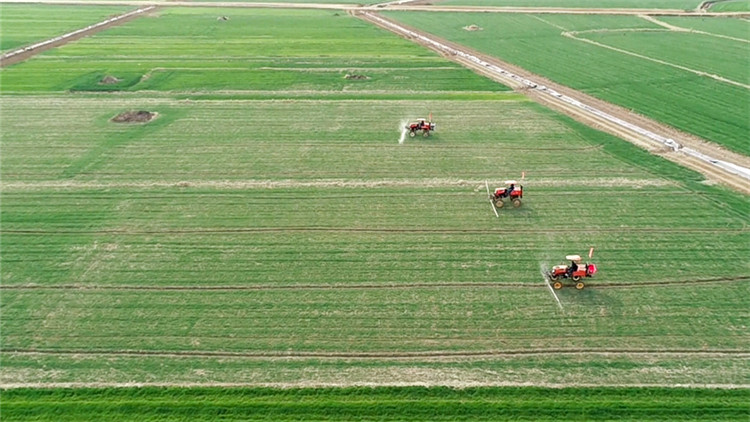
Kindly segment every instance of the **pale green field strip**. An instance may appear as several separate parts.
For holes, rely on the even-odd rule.
[[[671,33],[661,26],[637,17],[624,17],[557,15],[527,16],[492,14],[454,14],[447,20],[433,13],[383,12],[406,23],[503,59],[563,84],[633,110],[741,153],[750,154],[750,144],[744,141],[750,131],[747,116],[750,112],[747,89],[705,76],[697,75],[695,71],[727,73],[726,79],[742,77],[741,84],[747,81],[748,55],[738,55],[737,51],[747,50],[746,44],[738,41],[687,32]],[[666,64],[563,36],[564,31],[618,30],[615,37],[586,32],[585,37],[603,37],[643,55],[658,55],[674,65],[688,67],[694,71],[683,70]],[[483,31],[467,31],[462,28],[472,23],[481,27]],[[653,29],[658,31],[624,31],[627,29]],[[728,63],[720,66],[712,63]]]
[[[649,185],[668,185],[674,182],[654,176],[623,162],[604,151],[599,133],[580,131],[549,111],[527,102],[505,101],[181,101],[166,99],[4,97],[2,174],[4,183],[39,181],[68,180],[74,188],[78,182],[137,184],[185,182],[274,180],[319,181],[338,179],[378,183],[382,180],[414,179],[416,187],[431,179],[491,179],[495,184],[508,177],[519,177],[524,170],[536,178],[557,179],[568,185],[570,179],[596,185],[602,176]],[[402,145],[398,144],[403,119],[425,117],[431,112],[438,123],[438,133],[428,140],[410,138]],[[108,120],[122,111],[143,108],[159,112],[158,118],[147,125],[116,125]],[[571,164],[570,153],[596,157],[588,160],[585,168]],[[45,114],[45,120],[35,119],[36,112]],[[498,147],[508,152],[498,154]]]
[[[539,7],[562,8],[585,8],[604,9],[608,8],[617,9],[668,9],[695,10],[701,2],[697,0],[587,0],[477,0],[440,0],[436,5],[490,6],[501,7]]]
[[[663,421],[719,420],[734,421],[747,419],[748,411],[742,404],[748,400],[748,390],[713,390],[705,388],[567,388],[561,389],[525,387],[485,388],[371,388],[367,387],[314,389],[228,388],[134,388],[119,389],[23,389],[4,392],[4,420],[67,421],[81,420],[156,421],[212,420],[231,421],[299,421],[303,420],[348,421],[508,421],[609,421],[618,420]]]
[[[342,12],[303,10],[168,8],[57,49],[46,52],[24,63],[5,69],[2,74],[4,92],[157,90],[162,91],[204,91],[227,90],[266,91],[273,90],[367,91],[377,90],[401,93],[408,98],[432,91],[504,91],[508,88],[479,76],[429,51]],[[98,84],[106,76],[118,77],[121,82],[105,85]],[[346,74],[361,75],[368,79],[346,79]],[[221,15],[229,15],[230,21],[216,20]]]
[[[69,353],[142,351],[168,354],[172,352],[210,353],[227,352],[259,356],[308,353],[356,358],[361,352],[372,358],[407,357],[429,359],[417,353],[452,356],[475,352],[486,357],[505,352],[585,352],[706,353],[717,352],[746,357],[750,343],[745,328],[750,321],[746,298],[750,291],[750,283],[740,282],[710,286],[677,286],[577,291],[569,288],[558,293],[565,309],[559,310],[546,289],[455,288],[342,290],[330,289],[231,291],[44,291],[3,291],[3,351],[34,350]]]
[[[664,354],[652,353],[572,353],[542,352],[536,354],[506,355],[470,359],[466,357],[405,359],[401,358],[317,358],[222,356],[168,356],[83,353],[7,353],[3,354],[3,366],[0,372],[0,382],[5,385],[39,387],[131,386],[135,384],[197,386],[267,385],[281,387],[374,385],[414,385],[414,379],[424,380],[424,385],[447,385],[456,387],[526,385],[532,380],[539,386],[678,386],[747,386],[749,368],[748,357],[703,353]],[[548,317],[549,325],[557,324],[557,317]],[[43,368],[56,368],[52,372]]]
[[[110,17],[131,10],[133,7],[119,6],[80,6],[24,4],[8,4],[2,3],[0,7],[0,51],[4,52],[50,38],[97,23]]]

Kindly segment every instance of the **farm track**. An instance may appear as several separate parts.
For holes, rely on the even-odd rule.
[[[502,13],[529,14],[568,14],[591,15],[640,15],[663,16],[699,16],[703,17],[722,16],[750,16],[748,12],[710,12],[705,9],[688,11],[680,9],[665,9],[581,8],[547,7],[522,7],[456,6],[435,5],[420,1],[408,2],[394,2],[364,6],[352,4],[320,3],[292,3],[215,1],[217,2],[168,0],[45,0],[4,0],[3,3],[27,3],[61,5],[110,5],[143,6],[153,5],[158,6],[224,8],[270,8],[293,9],[315,9],[353,11],[424,11],[447,12]]]
[[[153,357],[182,358],[198,357],[205,358],[285,359],[330,359],[419,360],[504,358],[506,357],[558,355],[573,356],[600,355],[613,357],[624,356],[629,357],[636,356],[653,357],[657,356],[668,357],[690,356],[719,357],[750,358],[750,352],[742,349],[717,349],[713,350],[691,349],[632,349],[610,348],[573,348],[569,349],[551,348],[537,348],[500,351],[496,350],[480,351],[438,351],[416,352],[289,352],[239,352],[203,351],[113,350],[57,349],[8,349],[2,348],[0,353],[20,355],[58,355],[140,357],[148,356]]]
[[[332,233],[417,234],[482,234],[486,235],[519,234],[583,234],[606,233],[621,233],[624,228],[602,228],[578,229],[574,228],[556,229],[530,229],[526,228],[518,229],[507,228],[494,230],[462,229],[408,229],[368,228],[306,227],[261,227],[257,228],[239,228],[193,229],[139,230],[121,230],[117,229],[109,230],[0,230],[0,234],[41,235],[141,235],[164,234],[229,234],[286,232],[301,233],[317,232]],[[739,228],[655,228],[631,227],[626,230],[631,233],[731,233],[746,232],[750,231],[750,227]]]
[[[268,285],[246,286],[146,286],[128,285],[124,286],[108,285],[59,285],[53,286],[31,285],[0,285],[0,290],[92,290],[115,291],[253,291],[276,290],[402,290],[448,288],[498,288],[509,289],[513,288],[534,289],[546,288],[545,285],[525,283],[452,283],[413,283],[400,285],[388,284],[318,285],[305,284],[293,285]],[[742,276],[740,277],[727,277],[707,279],[651,281],[650,282],[597,284],[595,289],[611,289],[678,286],[712,284],[741,282],[750,280],[750,276]]]

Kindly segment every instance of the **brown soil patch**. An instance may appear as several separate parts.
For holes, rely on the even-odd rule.
[[[343,77],[346,79],[351,80],[366,80],[371,78],[365,75],[353,74],[347,74]]]
[[[472,32],[475,31],[480,31],[484,29],[474,24],[471,25],[470,25],[463,27],[464,30]]]
[[[122,81],[121,80],[121,79],[111,75],[107,75],[99,81],[100,86],[101,85],[109,85],[116,84]]]
[[[138,111],[127,111],[119,114],[111,119],[112,122],[119,123],[143,123],[148,122],[154,119],[159,113],[140,110]]]

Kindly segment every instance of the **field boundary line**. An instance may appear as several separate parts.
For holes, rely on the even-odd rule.
[[[693,356],[716,357],[736,357],[750,360],[750,351],[742,349],[717,349],[713,350],[697,349],[636,349],[614,348],[573,348],[569,349],[551,348],[518,349],[510,350],[446,351],[388,352],[350,352],[282,351],[276,352],[270,351],[242,352],[199,350],[116,350],[58,349],[14,348],[1,348],[0,354],[29,355],[116,356],[141,358],[145,356],[176,358],[222,358],[271,359],[313,359],[408,360],[431,359],[481,359],[497,357],[507,357],[549,355],[584,356],[594,355],[611,357],[624,356]]]
[[[441,381],[426,383],[422,381],[407,382],[393,381],[373,382],[369,381],[341,382],[326,382],[302,380],[295,382],[210,382],[156,382],[152,381],[108,382],[95,381],[89,382],[72,381],[68,382],[20,382],[0,383],[0,389],[6,390],[24,388],[38,389],[43,388],[69,389],[74,388],[132,388],[155,387],[204,388],[279,388],[283,389],[296,388],[367,387],[375,387],[443,386],[460,388],[475,387],[531,387],[554,388],[657,388],[686,389],[703,388],[732,390],[750,388],[750,384],[682,383],[626,383],[622,384],[568,383],[533,382],[516,382],[510,381],[488,382]]]
[[[145,285],[114,285],[80,284],[44,285],[34,284],[12,285],[4,284],[0,285],[0,291],[4,290],[8,291],[15,290],[25,291],[38,290],[61,290],[142,291],[252,291],[275,290],[396,290],[456,288],[539,289],[544,286],[534,283],[500,282],[482,283],[436,282],[438,283],[370,284],[309,284],[259,285],[167,285],[163,286]],[[626,289],[648,287],[660,287],[728,283],[750,281],[750,276],[741,276],[737,277],[724,277],[708,279],[678,280],[648,281],[643,282],[591,284],[589,289]]]
[[[152,5],[122,14],[88,26],[56,37],[52,38],[3,54],[0,58],[0,67],[4,67],[24,60],[46,50],[63,45],[69,42],[95,33],[112,26],[123,23],[142,14],[157,9]]]
[[[571,39],[583,42],[620,53],[656,63],[692,73],[702,77],[707,77],[718,81],[750,90],[750,85],[745,84],[714,74],[694,69],[684,66],[668,62],[660,59],[654,58],[637,53],[584,38],[580,38],[575,35],[575,32],[567,32],[567,31],[560,34]]]
[[[449,229],[374,228],[344,227],[311,227],[300,226],[296,227],[266,227],[244,228],[207,228],[185,229],[144,230],[112,229],[88,230],[44,230],[8,229],[0,230],[0,234],[29,235],[136,235],[169,234],[242,234],[287,232],[308,233],[312,232],[329,233],[362,233],[385,234],[467,234],[494,236],[500,234],[585,234],[608,233],[621,233],[624,228],[586,228],[576,229],[572,228],[556,229],[497,229],[493,230],[479,229]],[[681,228],[655,228],[631,227],[626,230],[631,233],[657,233],[680,234],[707,233],[742,233],[750,231],[750,226],[742,228]]]
[[[639,15],[639,17],[655,24],[676,32],[684,32],[693,33],[710,36],[718,38],[725,39],[745,43],[750,43],[750,40],[735,37],[719,34],[717,34],[705,31],[682,27],[674,25],[661,21],[653,16],[645,15]]]

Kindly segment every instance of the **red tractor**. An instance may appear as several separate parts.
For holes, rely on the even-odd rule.
[[[417,119],[417,121],[409,124],[404,127],[409,131],[409,136],[414,137],[421,131],[423,137],[430,137],[430,132],[435,130],[435,123],[431,121],[427,121],[423,119]]]
[[[592,263],[581,264],[581,257],[578,255],[570,255],[565,258],[571,261],[570,265],[563,264],[553,266],[552,270],[547,273],[548,278],[553,282],[552,287],[557,290],[561,289],[564,286],[560,280],[568,278],[576,282],[575,287],[579,290],[583,289],[586,285],[581,280],[587,277],[592,277],[597,271],[596,265]]]
[[[503,208],[505,204],[504,202],[506,199],[516,208],[521,207],[521,199],[523,196],[523,186],[520,185],[516,186],[516,180],[509,180],[505,182],[506,186],[504,187],[497,188],[491,196],[491,201],[496,208]]]

